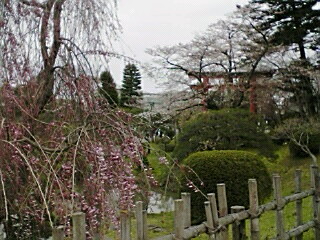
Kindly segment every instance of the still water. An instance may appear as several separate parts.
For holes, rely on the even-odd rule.
[[[170,196],[165,196],[160,193],[154,192],[152,192],[151,195],[149,203],[147,212],[150,213],[157,213],[173,211],[174,207],[174,199]]]

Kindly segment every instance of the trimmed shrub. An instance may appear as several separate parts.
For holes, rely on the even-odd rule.
[[[194,153],[192,154],[183,161],[185,172],[185,176],[182,181],[182,192],[191,192],[191,202],[192,220],[195,225],[205,220],[205,212],[204,203],[207,199],[200,193],[190,189],[190,180],[203,194],[216,193],[216,184],[222,183],[226,184],[228,206],[240,205],[248,207],[249,203],[248,190],[248,179],[254,178],[258,181],[259,200],[261,201],[270,195],[272,187],[271,178],[264,164],[261,160],[259,156],[253,153],[245,151],[229,150],[224,150],[220,151],[217,150],[213,151],[206,151]]]
[[[273,157],[274,147],[270,136],[264,133],[263,120],[245,110],[239,109],[225,109],[217,111],[210,111],[196,115],[195,117],[185,123],[182,128],[181,132],[178,136],[177,140],[177,144],[172,155],[179,160],[182,160],[190,154],[194,152],[210,150],[236,150],[257,149],[262,154],[269,157]]]

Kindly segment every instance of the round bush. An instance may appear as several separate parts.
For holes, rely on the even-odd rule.
[[[274,147],[270,136],[264,133],[263,120],[245,110],[239,109],[224,109],[217,111],[210,111],[196,115],[195,117],[185,123],[182,128],[181,132],[178,136],[177,143],[172,155],[180,161],[193,152],[213,150],[236,150],[257,149],[262,154],[269,157],[273,157]]]
[[[231,206],[238,205],[248,207],[249,203],[248,190],[248,179],[253,178],[257,179],[259,196],[260,201],[264,199],[270,195],[272,186],[271,178],[264,164],[261,160],[259,156],[250,152],[233,150],[216,150],[212,151],[206,151],[194,153],[192,154],[183,161],[185,173],[181,190],[183,192],[191,192],[191,202],[192,220],[195,225],[205,220],[205,214],[204,203],[207,199],[199,192],[197,192],[190,189],[190,180],[203,194],[216,193],[216,185],[220,183],[226,183],[227,198],[229,209]]]

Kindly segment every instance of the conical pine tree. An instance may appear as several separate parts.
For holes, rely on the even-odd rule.
[[[102,84],[102,87],[100,88],[100,92],[107,100],[109,104],[114,106],[118,104],[119,100],[118,97],[118,93],[116,89],[116,85],[113,78],[111,74],[108,70],[105,70],[100,76],[100,80]]]
[[[133,105],[137,104],[140,99],[142,98],[141,85],[141,75],[138,68],[137,68],[135,64],[127,64],[125,67],[123,75],[123,81],[121,90],[121,94],[120,103],[122,106],[127,105]]]

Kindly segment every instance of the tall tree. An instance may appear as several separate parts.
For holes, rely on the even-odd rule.
[[[287,61],[284,68],[283,66],[278,69],[281,74],[282,84],[282,89],[292,94],[291,103],[298,107],[299,113],[302,117],[310,117],[318,112],[319,98],[315,93],[314,82],[315,80],[310,73],[315,69],[309,57],[316,53],[307,50],[315,50],[319,48],[318,44],[320,36],[320,9],[316,8],[317,0],[301,0],[297,1],[291,0],[251,0],[250,5],[253,13],[252,19],[259,23],[259,27],[264,30],[269,32],[270,36],[270,44],[277,46],[286,46],[288,49],[299,52],[300,60],[292,58],[290,62]]]
[[[48,230],[56,224],[66,225],[66,234],[70,233],[70,216],[76,211],[80,210],[86,213],[86,226],[90,237],[113,221],[117,224],[118,212],[127,210],[133,207],[133,198],[137,187],[133,170],[135,166],[143,166],[141,155],[143,150],[138,137],[134,135],[126,123],[129,117],[124,113],[108,108],[107,104],[101,104],[101,98],[96,98],[97,85],[92,73],[96,68],[94,64],[108,59],[114,53],[102,49],[111,49],[110,40],[114,40],[119,28],[116,11],[117,0],[21,0],[19,1],[1,1],[0,36],[1,57],[0,64],[0,78],[2,85],[0,89],[0,149],[6,149],[0,152],[0,222],[4,224],[8,239],[29,239],[48,238],[52,233]],[[46,226],[46,231],[41,231],[42,226]]]
[[[262,18],[262,28],[272,30],[272,43],[279,45],[281,44],[289,46],[297,43],[300,54],[300,58],[304,60],[307,58],[306,50],[306,46],[311,47],[316,47],[316,43],[319,41],[320,33],[320,17],[319,19],[320,9],[313,7],[317,4],[318,0],[301,0],[297,1],[293,0],[251,0],[251,4],[256,4],[255,11],[259,12],[256,19],[260,21]]]
[[[255,72],[260,71],[270,70],[270,68],[259,68],[264,59],[265,55],[270,51],[268,44],[268,36],[265,32],[260,30],[250,19],[243,17],[247,15],[246,9],[242,9],[236,16],[239,20],[234,22],[230,20],[226,21],[220,21],[214,24],[210,25],[206,31],[196,36],[191,42],[184,44],[178,44],[173,46],[157,47],[153,49],[149,49],[148,52],[154,59],[155,67],[150,70],[156,73],[155,68],[160,70],[161,77],[166,76],[171,87],[180,84],[185,85],[190,89],[186,90],[195,94],[187,94],[196,101],[191,101],[195,107],[199,105],[199,97],[204,108],[209,107],[219,108],[224,107],[237,107],[241,105],[245,99],[246,92],[251,89],[254,82]],[[213,96],[218,101],[213,101]],[[217,98],[212,95],[218,96]]]
[[[60,89],[61,79],[77,78],[85,73],[92,75],[92,66],[88,63],[89,58],[94,59],[103,54],[107,55],[111,53],[101,49],[110,49],[110,39],[113,39],[117,34],[119,27],[116,13],[114,11],[116,7],[113,1],[94,1],[90,4],[89,1],[67,0],[47,0],[43,1],[33,0],[23,0],[21,1],[5,1],[4,17],[1,23],[1,42],[6,43],[1,50],[3,55],[0,72],[2,79],[7,82],[14,82],[18,85],[33,85],[33,98],[29,100],[30,109],[33,109],[33,115],[37,115],[44,109],[46,104],[51,100],[54,94],[54,89]],[[104,22],[110,23],[108,28],[103,27]],[[103,28],[107,31],[105,33],[101,32]],[[77,16],[82,16],[80,22]],[[109,35],[104,39],[105,34]]]
[[[141,75],[139,70],[135,64],[126,64],[123,75],[123,81],[121,91],[120,105],[132,105],[137,104],[139,99],[141,99],[142,95],[141,88]]]
[[[113,106],[117,105],[119,100],[118,97],[118,93],[116,89],[116,85],[110,71],[107,70],[100,74],[100,82],[102,83],[102,87],[100,89],[101,94],[106,98],[109,104]]]

